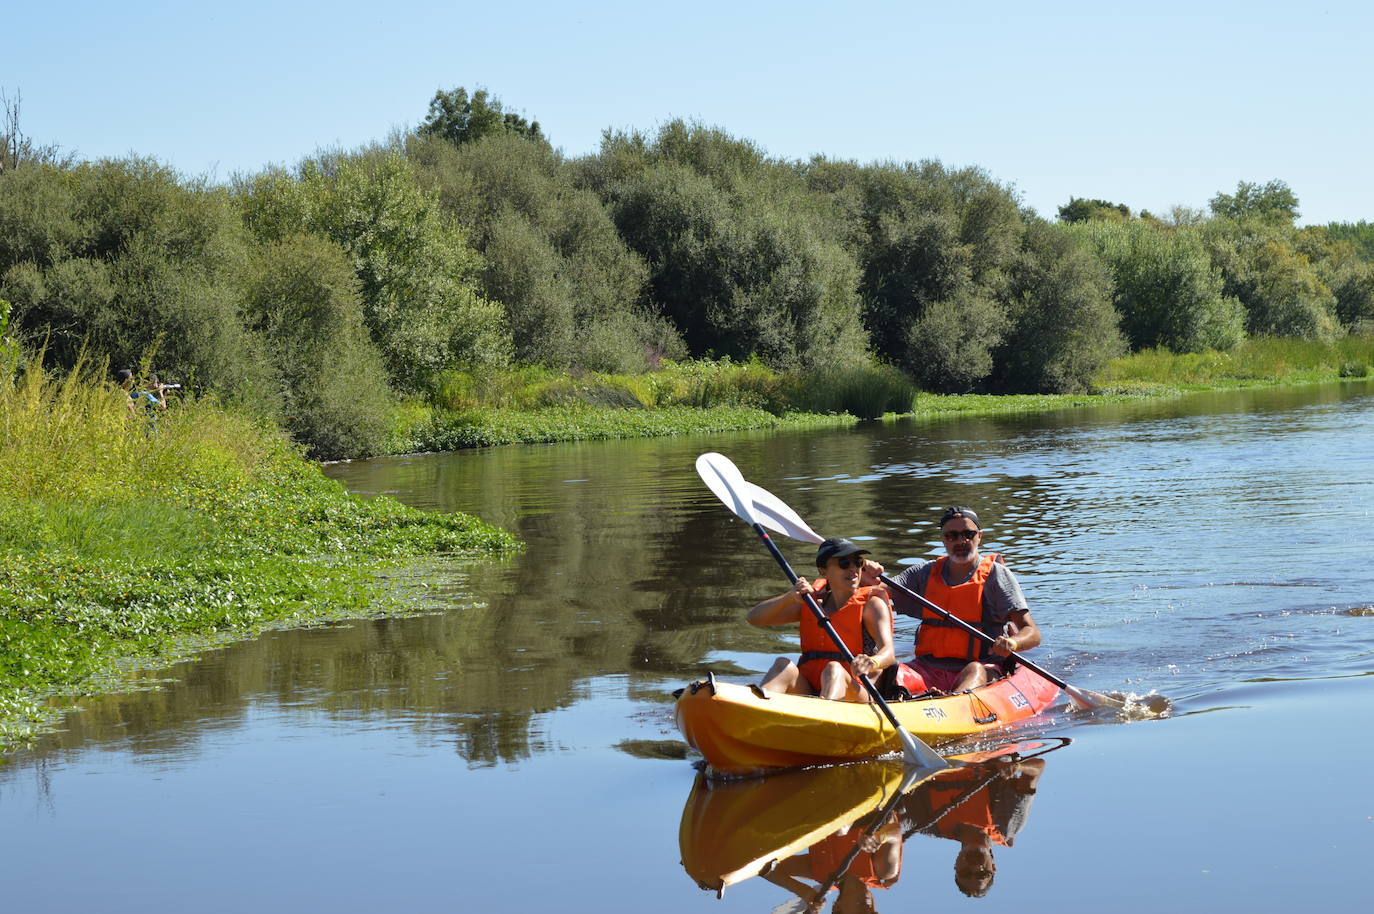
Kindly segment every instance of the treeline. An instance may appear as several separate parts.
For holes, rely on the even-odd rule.
[[[1164,219],[1107,201],[1071,200],[1051,222],[1022,207],[1013,189],[976,168],[951,169],[937,162],[860,164],[819,157],[802,163],[770,157],[748,140],[677,120],[651,133],[607,131],[597,153],[572,159],[555,150],[541,129],[485,93],[437,92],[419,129],[362,150],[328,152],[219,185],[184,177],[147,157],[79,163],[26,140],[9,117],[0,182],[0,297],[13,303],[12,331],[54,365],[72,365],[83,346],[126,366],[152,355],[162,372],[259,409],[324,458],[372,453],[381,447],[396,394],[431,395],[458,375],[489,374],[523,364],[569,372],[639,373],[687,357],[758,359],[775,368],[811,373],[887,362],[932,391],[1073,392],[1085,390],[1106,361],[1128,350],[1163,346],[1181,352],[1230,348],[1249,334],[1327,339],[1374,326],[1374,267],[1369,224],[1297,228],[1297,200],[1282,181],[1217,194],[1206,212],[1179,209]]]

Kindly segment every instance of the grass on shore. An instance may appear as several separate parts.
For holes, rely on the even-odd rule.
[[[1097,380],[1097,387],[1102,391],[1147,393],[1160,388],[1185,390],[1307,383],[1368,376],[1374,363],[1374,336],[1348,336],[1332,342],[1286,338],[1249,338],[1230,352],[1174,353],[1162,348],[1142,351],[1112,361]]]
[[[16,743],[53,719],[58,710],[45,697],[76,695],[108,676],[128,657],[174,657],[189,644],[253,635],[267,628],[370,615],[388,609],[374,572],[395,561],[425,553],[489,554],[517,547],[513,537],[467,515],[420,512],[388,499],[363,500],[349,495],[275,431],[207,401],[180,404],[152,420],[128,414],[125,395],[82,367],[61,379],[46,378],[34,361],[16,386],[0,388],[0,748]]]
[[[1095,382],[1093,392],[1077,394],[935,394],[918,392],[909,380],[889,366],[868,363],[811,375],[781,373],[759,363],[704,360],[664,364],[661,370],[638,376],[592,374],[576,376],[530,367],[480,375],[452,372],[439,379],[427,403],[406,403],[400,408],[387,449],[390,453],[452,450],[507,444],[660,436],[765,428],[838,426],[866,418],[972,416],[1038,412],[1176,395],[1193,390],[1303,383],[1368,376],[1374,363],[1374,337],[1351,336],[1333,342],[1264,338],[1249,339],[1234,351],[1178,354],[1158,348],[1115,359]]]

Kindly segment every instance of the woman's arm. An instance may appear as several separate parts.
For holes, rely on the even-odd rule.
[[[795,623],[799,621],[803,604],[803,594],[814,594],[811,584],[803,578],[799,578],[796,585],[787,592],[759,603],[750,610],[746,620],[753,625],[763,627]]]

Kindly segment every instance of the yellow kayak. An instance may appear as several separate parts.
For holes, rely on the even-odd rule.
[[[773,769],[852,761],[903,750],[897,734],[878,708],[866,702],[824,700],[816,697],[763,693],[758,687],[718,681],[712,675],[683,689],[675,706],[675,719],[687,742],[703,754],[714,772],[728,777],[763,773]],[[897,717],[913,736],[931,745],[1008,725],[1040,713],[1058,698],[1059,688],[1028,669],[1020,668],[1013,675],[968,692],[889,704]]]

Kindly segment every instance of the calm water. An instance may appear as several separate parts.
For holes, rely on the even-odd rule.
[[[1319,902],[1365,907],[1369,893],[1358,861],[1374,848],[1374,796],[1366,772],[1374,689],[1374,386],[1364,384],[1225,395],[1029,418],[867,426],[856,430],[514,448],[337,465],[328,471],[362,493],[386,493],[427,509],[470,511],[519,533],[529,549],[509,562],[420,569],[396,580],[433,615],[271,635],[139,679],[151,689],[87,701],[62,732],[0,764],[0,912],[539,911],[773,912],[795,897],[783,872],[817,872],[823,855],[796,843],[807,834],[867,828],[894,791],[884,768],[798,775],[786,785],[704,790],[676,738],[668,692],[705,671],[751,678],[790,643],[742,623],[746,607],[785,586],[770,558],[695,477],[691,462],[704,449],[727,453],[749,478],[782,497],[823,534],[860,538],[892,568],[936,553],[935,513],[949,503],[976,505],[988,529],[986,548],[1006,553],[1047,636],[1035,659],[1086,689],[1163,693],[1175,707],[1169,719],[1123,723],[1061,710],[1016,736],[1023,756],[1070,740],[1014,775],[984,767],[968,792],[921,784],[890,807],[887,832],[908,830],[896,884],[872,893],[878,910],[1285,911]],[[997,875],[985,899],[966,898],[955,887],[953,826],[980,804],[995,811],[1011,845],[994,847]],[[786,857],[773,874],[710,891],[740,859]],[[1033,804],[1007,785],[1034,777]],[[811,548],[789,544],[794,564],[806,567]]]

